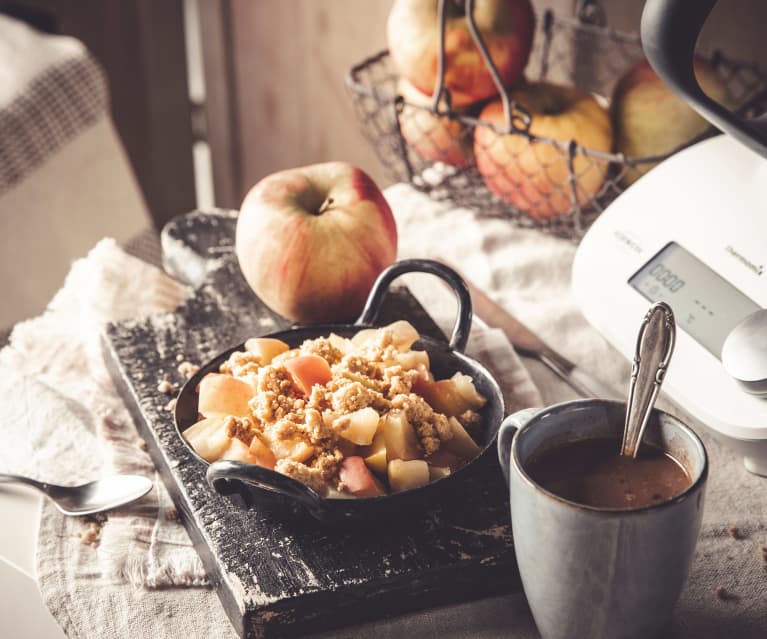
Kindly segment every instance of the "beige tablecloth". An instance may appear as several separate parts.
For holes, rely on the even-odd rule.
[[[473,212],[438,203],[402,184],[385,191],[398,223],[400,241],[399,256],[446,258],[562,352],[605,381],[628,380],[628,364],[582,318],[569,291],[570,269],[575,245],[531,231],[517,229],[503,220],[478,218]],[[767,544],[767,497],[764,480],[748,474],[736,457],[706,437],[712,464],[703,531],[691,575],[667,637],[767,637],[767,574],[763,567],[762,546]],[[107,584],[95,550],[82,544],[77,535],[87,526],[78,520],[66,520],[46,504],[43,510],[37,572],[43,597],[71,637],[137,637],[170,638],[191,636],[224,637],[233,636],[214,592],[202,587],[154,589],[132,587],[124,577]],[[413,614],[321,635],[325,637],[498,637],[533,638],[537,636],[521,591],[507,595]],[[408,276],[408,283],[432,314],[449,323],[454,302],[446,291],[431,285],[424,275]],[[573,395],[534,362],[527,367],[547,404]],[[98,428],[93,427],[94,436],[79,445],[89,447],[95,459],[99,452]],[[138,274],[145,266],[128,260],[121,265],[128,274]],[[0,462],[8,466],[13,459],[9,452]],[[147,308],[159,301],[145,299]],[[738,534],[727,533],[734,525]]]

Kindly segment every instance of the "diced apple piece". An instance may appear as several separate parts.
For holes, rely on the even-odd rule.
[[[334,422],[334,427],[340,436],[358,445],[367,445],[371,444],[378,428],[379,419],[379,415],[377,411],[371,407],[366,407],[339,417]]]
[[[254,436],[249,448],[250,453],[254,459],[254,463],[269,469],[274,469],[276,461],[275,455],[267,445],[261,440],[259,436]]]
[[[356,496],[361,497],[372,497],[384,495],[386,493],[380,483],[372,474],[361,457],[357,456],[352,456],[344,459],[341,463],[339,470],[339,480],[345,485],[345,489]]]
[[[453,417],[449,417],[448,421],[452,429],[453,437],[448,440],[443,442],[442,445],[446,450],[455,454],[460,458],[465,460],[472,459],[480,453],[481,449],[462,426],[458,420]]]
[[[429,477],[430,481],[436,481],[445,477],[449,476],[452,472],[449,467],[445,467],[429,465]]]
[[[207,417],[218,415],[229,415],[243,417],[251,414],[247,403],[253,395],[253,389],[249,383],[229,375],[215,373],[211,373],[202,378],[199,389],[198,412]]]
[[[227,430],[224,426],[224,417],[217,416],[201,420],[185,430],[182,435],[192,448],[204,459],[209,462],[218,461],[228,448],[232,438],[227,434]]]
[[[430,405],[434,410],[449,416],[457,416],[470,409],[471,407],[467,401],[459,394],[452,380],[441,380],[431,383],[417,384],[418,392]]]
[[[476,410],[482,407],[486,403],[486,399],[478,392],[470,376],[457,371],[451,379],[455,389],[462,398],[469,404],[471,408]]]
[[[331,380],[332,376],[331,370],[327,361],[323,358],[317,355],[300,355],[300,356],[289,359],[284,362],[285,367],[291,375],[294,381],[305,394],[310,395],[312,386],[316,384],[324,385]]]
[[[309,443],[299,439],[274,439],[269,442],[269,447],[274,455],[275,459],[288,459],[298,462],[304,462],[314,455],[315,450]]]
[[[237,438],[231,438],[229,445],[220,458],[224,460],[231,460],[240,461],[253,464],[257,463],[255,457],[250,452],[249,447],[245,445],[242,441]]]
[[[280,340],[272,338],[259,338],[248,339],[245,343],[245,349],[257,356],[261,365],[264,366],[270,364],[274,357],[289,350],[289,345]]]
[[[363,329],[357,332],[350,340],[355,347],[359,348],[369,343],[373,343],[378,339],[379,333],[379,329],[373,328],[366,329]]]
[[[428,371],[430,363],[428,354],[426,351],[416,350],[410,350],[402,353],[397,353],[395,359],[398,364],[405,370],[418,369]]]
[[[364,458],[365,462],[371,470],[384,476],[387,471],[387,452],[383,430],[379,430],[375,435],[371,444],[364,449]]]
[[[385,444],[387,452],[387,459],[391,461],[395,459],[408,460],[418,459],[422,457],[421,451],[415,431],[409,423],[405,415],[402,411],[395,410],[387,413],[383,418],[383,431]]]
[[[387,452],[385,448],[382,449],[365,457],[364,460],[368,467],[373,471],[381,475],[385,475],[387,471]]]
[[[340,336],[334,333],[329,333],[328,340],[332,346],[336,348],[343,354],[347,354],[349,347],[351,343],[349,339]]]
[[[392,342],[399,350],[404,351],[409,350],[412,344],[420,338],[418,331],[410,323],[405,320],[400,320],[389,324],[386,328],[392,332]]]
[[[461,465],[461,458],[446,449],[444,443],[438,450],[424,459],[431,465],[437,467],[446,467],[455,470]]]
[[[388,467],[388,474],[389,484],[392,492],[398,492],[423,486],[429,483],[430,479],[428,463],[422,460],[412,460],[408,461],[399,459],[394,459],[389,462]]]

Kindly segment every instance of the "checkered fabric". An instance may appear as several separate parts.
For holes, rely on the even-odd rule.
[[[8,190],[63,145],[92,124],[106,111],[108,104],[107,85],[102,69],[91,56],[84,54],[61,62],[44,70],[9,104],[0,110],[0,195]]]

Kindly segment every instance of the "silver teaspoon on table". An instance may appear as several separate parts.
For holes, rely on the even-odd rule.
[[[145,477],[136,475],[116,475],[107,477],[78,486],[67,487],[43,482],[22,476],[0,473],[0,483],[20,483],[37,489],[49,497],[64,515],[86,515],[113,509],[139,499],[150,491],[152,487],[152,481]]]
[[[665,376],[675,344],[675,321],[672,309],[664,302],[657,302],[650,307],[640,327],[632,369],[627,405],[626,418],[620,453],[625,456],[636,457],[652,409]]]

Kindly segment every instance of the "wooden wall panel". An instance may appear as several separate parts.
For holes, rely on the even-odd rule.
[[[380,163],[362,136],[344,87],[344,77],[348,69],[366,56],[385,47],[384,27],[392,0],[283,0],[279,2],[253,2],[249,0],[233,0],[231,8],[234,63],[242,170],[243,192],[262,177],[278,170],[327,160],[347,160],[365,169],[382,185],[386,182]]]

